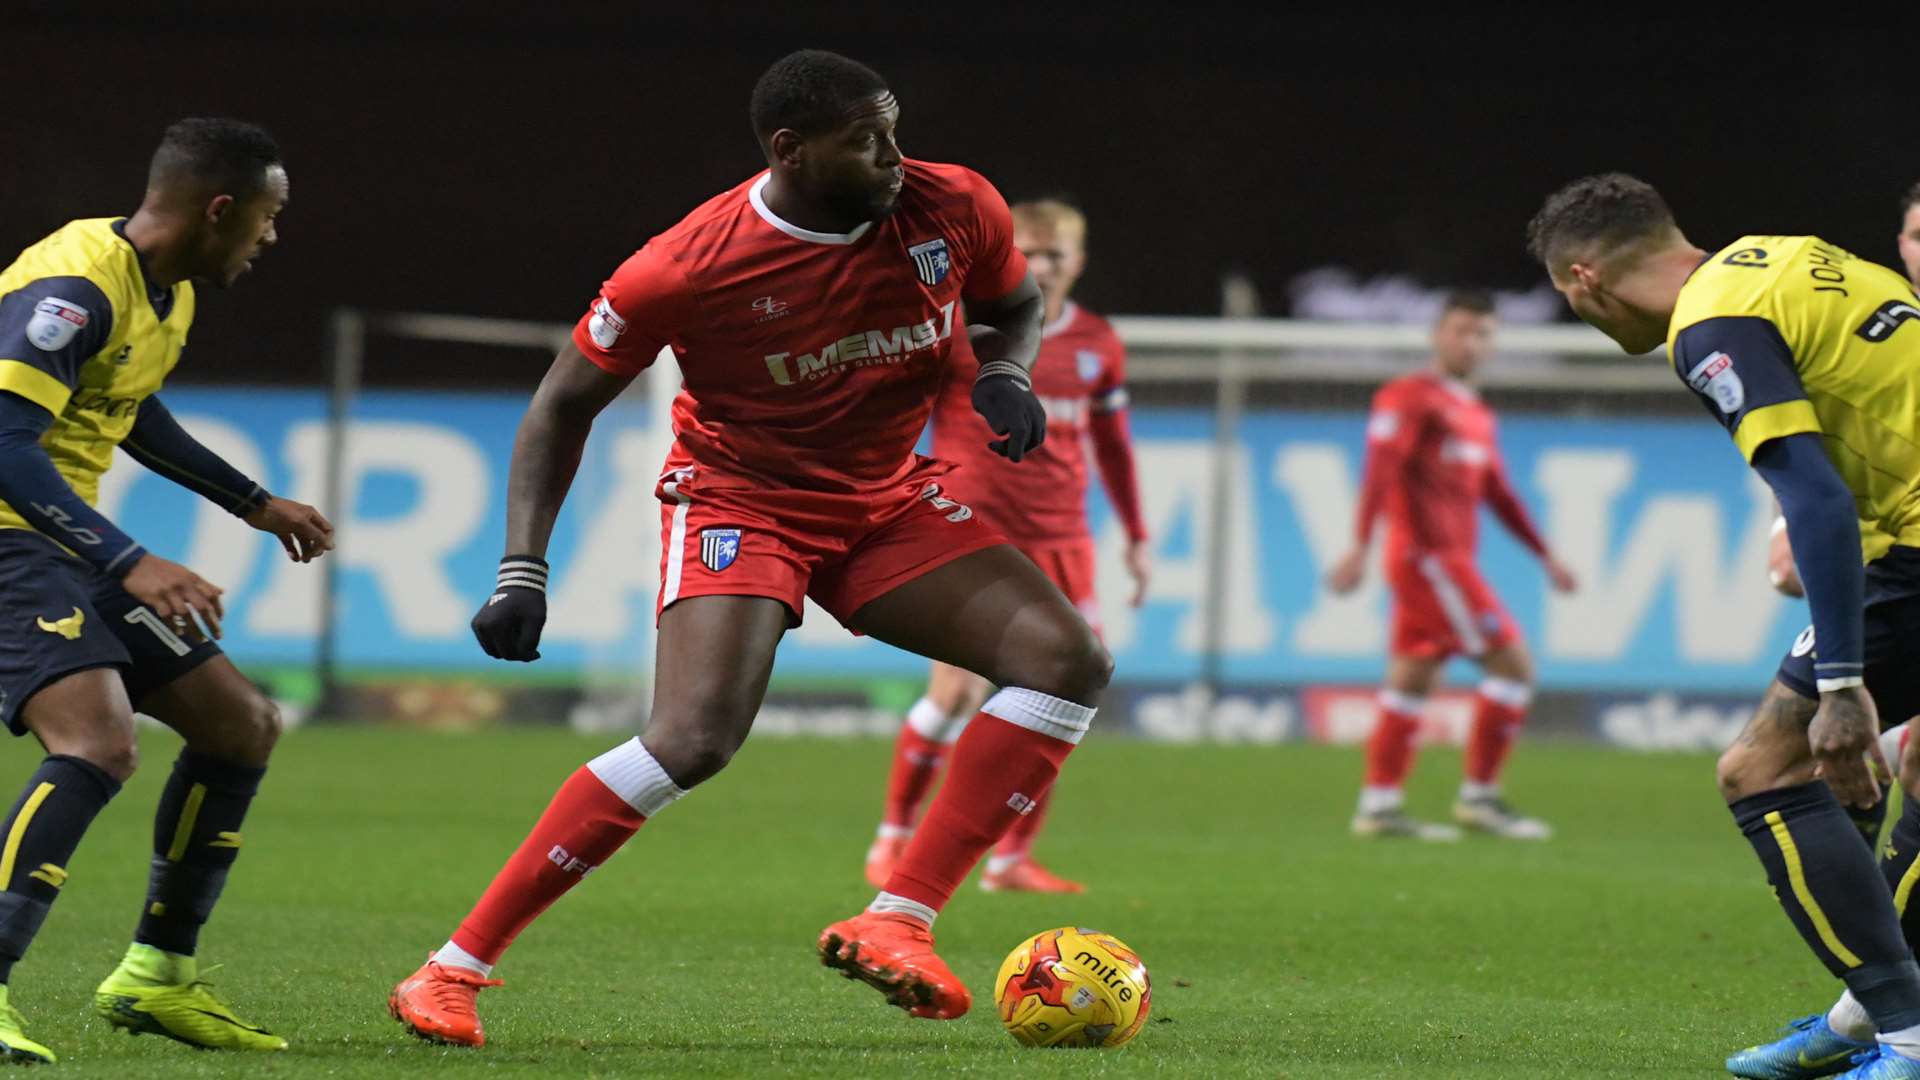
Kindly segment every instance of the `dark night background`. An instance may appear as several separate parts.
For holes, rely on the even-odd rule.
[[[1276,314],[1296,272],[1334,263],[1367,275],[1404,270],[1428,282],[1526,288],[1542,277],[1521,251],[1521,229],[1545,191],[1576,174],[1623,167],[1660,185],[1693,238],[1710,247],[1746,231],[1817,232],[1871,257],[1891,262],[1897,193],[1920,176],[1913,54],[1898,30],[1664,18],[1633,24],[1604,6],[1408,16],[1354,6],[1339,14],[1273,14],[1209,5],[1045,6],[578,4],[391,4],[359,14],[349,5],[186,4],[175,14],[115,14],[114,5],[6,5],[0,28],[14,65],[0,118],[0,248],[11,254],[72,217],[123,214],[137,206],[146,160],[166,123],[186,114],[229,113],[265,123],[281,140],[294,187],[279,246],[231,294],[206,296],[182,380],[319,381],[326,311],[339,304],[571,321],[619,259],[693,206],[760,167],[744,113],[751,82],[770,60],[797,46],[833,47],[874,64],[900,95],[907,153],[978,167],[1011,198],[1064,192],[1088,208],[1095,259],[1081,293],[1090,306],[1116,313],[1217,313],[1221,272],[1249,272]],[[545,363],[534,357],[389,346],[370,355],[371,381],[434,384],[477,378],[530,384]]]

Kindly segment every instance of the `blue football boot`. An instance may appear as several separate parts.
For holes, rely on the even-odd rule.
[[[1876,1045],[1873,1049],[1856,1056],[1853,1060],[1856,1068],[1842,1075],[1842,1080],[1920,1080],[1920,1061],[1881,1046]]]
[[[1854,1041],[1841,1036],[1830,1027],[1825,1014],[1816,1014],[1793,1022],[1786,1027],[1787,1034],[1777,1041],[1740,1051],[1727,1059],[1726,1068],[1733,1076],[1756,1080],[1808,1080],[1847,1072],[1853,1065],[1852,1059],[1868,1052],[1878,1052],[1878,1043]],[[1920,1077],[1920,1071],[1910,1075]]]

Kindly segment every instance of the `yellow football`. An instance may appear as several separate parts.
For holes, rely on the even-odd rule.
[[[1116,937],[1085,928],[1062,927],[1037,934],[1018,945],[1001,965],[993,991],[1003,1025],[1014,1038],[1027,1046],[1110,1048],[1127,1043],[1140,1031],[1149,1013],[1151,993],[1148,972],[1136,953]]]

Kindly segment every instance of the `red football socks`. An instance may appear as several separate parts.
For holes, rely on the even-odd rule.
[[[893,762],[888,784],[883,825],[907,831],[913,827],[922,803],[935,781],[952,745],[925,737],[910,724],[903,724],[897,736]]]
[[[1025,858],[1030,852],[1044,822],[1051,800],[1051,790],[1046,795],[1041,796],[1033,810],[1017,817],[994,849],[995,856],[1003,858]]]
[[[1062,764],[1090,723],[1095,710],[1031,691],[1010,688],[1000,691],[971,722],[955,746],[948,777],[883,891],[938,911],[985,853],[1021,816],[1035,812],[1053,783]]]
[[[1469,783],[1492,784],[1496,782],[1526,717],[1531,694],[1527,685],[1509,680],[1489,678],[1480,687],[1473,723],[1466,748],[1464,774]]]
[[[1391,690],[1382,690],[1379,699],[1379,718],[1367,744],[1365,785],[1375,788],[1398,788],[1403,786],[1414,762],[1415,748],[1424,700]]]
[[[647,819],[606,785],[590,768],[585,765],[568,777],[519,849],[514,852],[452,937],[453,943],[488,964],[495,963],[520,932],[553,903],[629,840]]]

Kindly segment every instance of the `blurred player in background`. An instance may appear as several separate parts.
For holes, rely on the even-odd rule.
[[[1052,200],[1013,205],[1014,243],[1024,254],[1046,301],[1045,322],[1033,385],[1047,412],[1048,442],[1016,466],[985,449],[992,436],[968,399],[977,364],[963,359],[951,372],[934,410],[934,455],[962,466],[946,479],[949,496],[974,508],[1046,573],[1093,626],[1099,624],[1094,582],[1094,545],[1086,515],[1088,443],[1098,464],[1109,500],[1127,535],[1126,565],[1134,581],[1130,604],[1142,604],[1149,579],[1149,553],[1128,426],[1124,347],[1105,319],[1074,304],[1069,295],[1085,267],[1086,222],[1078,208]],[[876,887],[883,886],[908,843],[920,807],[952,745],[993,689],[985,680],[963,668],[935,662],[925,695],[911,708],[898,734],[883,819],[866,859],[866,877]],[[988,859],[981,883],[988,891],[1081,892],[1081,884],[1055,876],[1030,855],[1050,800],[1044,800],[1017,820]]]
[[[1920,288],[1920,182],[1916,182],[1906,193],[1903,200],[1901,230],[1898,237],[1898,249],[1909,280]]]
[[[518,432],[509,482],[508,553],[473,629],[486,651],[501,659],[533,661],[544,622],[547,543],[595,416],[670,345],[686,380],[674,407],[675,444],[660,483],[664,546],[654,702],[647,731],[575,772],[448,942],[390,995],[392,1015],[422,1037],[474,1046],[484,1042],[474,1003],[496,960],[526,925],[675,800],[722,769],[745,739],[764,696],[778,644],[810,598],[855,632],[977,673],[1000,686],[956,744],[948,780],[881,892],[864,912],[825,928],[816,940],[820,959],[917,1016],[950,1020],[969,1010],[970,993],[933,950],[933,919],[986,851],[1045,797],[1061,765],[1090,725],[1112,664],[1088,624],[1045,575],[943,488],[948,466],[914,454],[959,335],[981,360],[969,395],[1005,457],[1017,462],[1044,440],[1046,417],[1028,375],[1041,341],[1044,300],[1013,240],[1009,209],[990,183],[967,168],[905,159],[895,139],[900,106],[875,71],[837,54],[807,50],[780,59],[756,83],[749,112],[769,169],[704,204],[618,267],[551,366]]]
[[[1730,1056],[1727,1069],[1741,1077],[1809,1077],[1841,1073],[1859,1080],[1920,1079],[1920,975],[1911,944],[1920,925],[1920,904],[1910,903],[1920,876],[1920,808],[1912,756],[1904,763],[1908,800],[1879,866],[1841,804],[1867,809],[1880,799],[1879,719],[1920,713],[1920,412],[1920,325],[1920,302],[1910,281],[1812,236],[1749,235],[1711,253],[1688,242],[1654,188],[1622,173],[1576,180],[1550,197],[1529,226],[1530,245],[1576,313],[1637,355],[1667,344],[1675,370],[1775,493],[1787,523],[1813,624],[1795,640],[1750,724],[1718,761],[1718,786],[1795,929],[1846,990],[1830,1011],[1794,1022],[1783,1039]]]
[[[288,198],[288,180],[273,140],[258,127],[232,120],[190,119],[170,126],[152,160],[143,203],[131,217],[75,220],[26,250],[0,274],[0,677],[0,718],[15,735],[32,733],[48,752],[0,827],[0,1051],[11,1060],[52,1063],[53,1052],[26,1037],[6,984],[68,878],[66,867],[87,826],[136,769],[135,708],[169,725],[186,741],[160,797],[148,894],[129,950],[96,992],[95,1009],[112,1025],[208,1048],[285,1049],[285,1041],[239,1018],[198,979],[196,943],[241,846],[241,826],[281,729],[276,709],[218,649],[222,591],[186,568],[149,553],[93,507],[116,445],[147,467],[280,538],[290,558],[309,562],[331,548],[331,526],[314,508],[274,497],[186,433],[156,394],[180,358],[195,312],[197,283],[225,289],[277,240],[276,218]]]
[[[1384,568],[1394,595],[1391,652],[1385,685],[1379,695],[1379,719],[1367,747],[1367,771],[1352,829],[1358,835],[1454,840],[1461,835],[1456,827],[1414,820],[1405,810],[1404,784],[1411,771],[1421,716],[1448,660],[1460,654],[1471,658],[1484,670],[1465,758],[1465,774],[1452,813],[1460,824],[1501,837],[1545,840],[1551,828],[1514,811],[1501,796],[1500,773],[1527,715],[1533,692],[1533,665],[1519,629],[1476,565],[1479,508],[1483,502],[1543,563],[1555,588],[1569,592],[1577,585],[1570,571],[1554,559],[1509,480],[1498,449],[1493,413],[1474,390],[1471,380],[1493,353],[1497,320],[1490,294],[1459,291],[1447,297],[1433,330],[1434,354],[1428,369],[1390,381],[1375,395],[1368,427],[1368,449],[1353,548],[1332,567],[1326,582],[1335,593],[1348,594],[1363,581],[1376,519],[1384,514],[1389,525]]]

